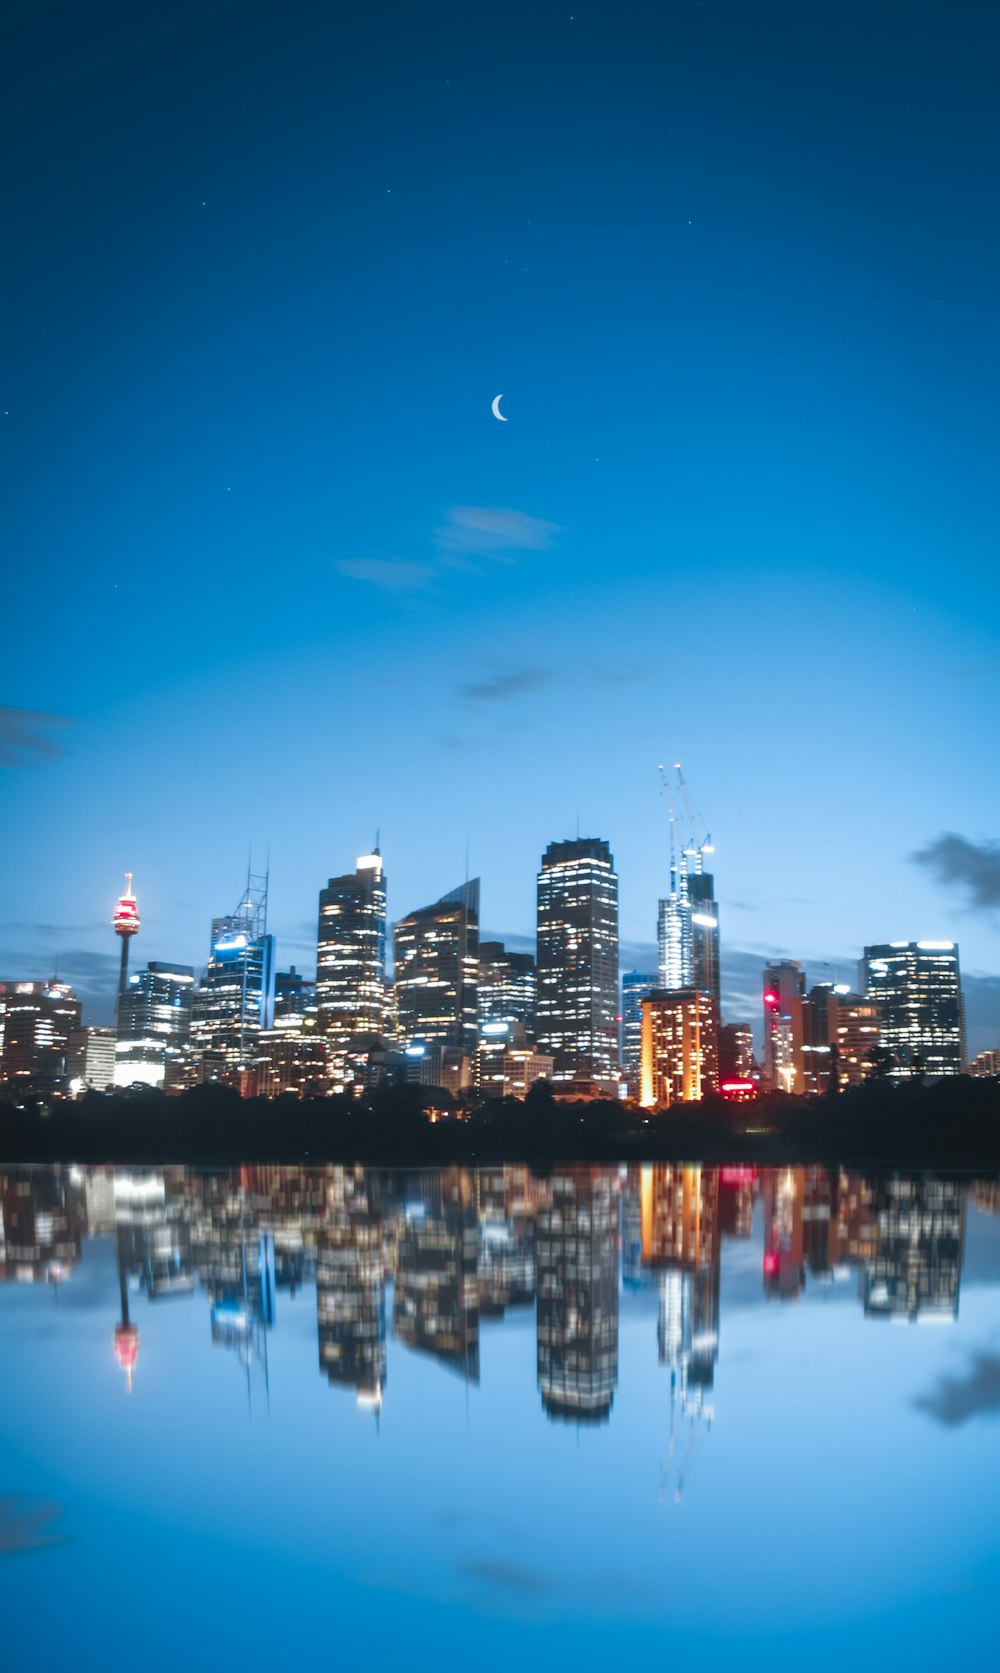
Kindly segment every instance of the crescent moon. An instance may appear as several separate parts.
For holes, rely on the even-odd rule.
[[[507,418],[500,412],[499,407],[500,403],[503,398],[503,393],[496,395],[492,402],[492,411],[495,418],[502,422],[508,422]]]

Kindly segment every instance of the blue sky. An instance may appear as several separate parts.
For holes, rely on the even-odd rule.
[[[587,4],[178,5],[166,10],[28,5],[15,15],[3,76],[10,210],[0,388],[5,564],[0,932],[4,976],[46,974],[56,954],[98,1013],[115,980],[108,919],[125,868],[134,870],[144,925],[133,955],[204,962],[211,918],[236,904],[250,846],[271,861],[271,917],[281,960],[309,967],[318,888],[382,833],[393,917],[440,894],[471,868],[482,876],[484,927],[497,934],[532,935],[536,868],[546,842],[579,829],[608,838],[618,864],[627,957],[652,943],[667,840],[657,763],[681,759],[713,836],[732,1014],[748,956],[799,955],[817,975],[877,939],[955,936],[975,988],[982,1044],[1000,1039],[999,796],[992,764],[1000,657],[995,494],[998,254],[997,13],[977,4]],[[949,831],[967,839],[987,871],[932,868],[910,857]]]

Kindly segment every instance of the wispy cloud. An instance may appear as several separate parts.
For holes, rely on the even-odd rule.
[[[942,1377],[934,1391],[919,1397],[914,1403],[915,1407],[946,1428],[956,1428],[977,1417],[997,1417],[1000,1413],[1000,1356],[979,1353],[974,1357],[964,1377]]]
[[[495,559],[515,556],[524,552],[541,552],[551,548],[559,531],[558,525],[513,509],[460,506],[447,510],[444,523],[434,531],[434,541],[440,552],[453,558],[483,557]]]
[[[338,560],[335,564],[336,569],[348,578],[371,584],[381,591],[392,594],[403,594],[424,590],[433,582],[436,572],[436,565],[405,560],[370,558]]]
[[[68,717],[14,707],[0,707],[0,766],[22,767],[34,764],[41,759],[63,753],[60,741],[48,734],[69,724]]]
[[[503,703],[537,691],[552,683],[555,676],[552,670],[537,667],[514,671],[508,671],[493,673],[465,683],[458,688],[458,695],[461,701],[470,704],[486,704]]]
[[[1000,842],[989,840],[977,843],[955,833],[945,833],[912,854],[913,861],[931,871],[939,882],[946,885],[954,885],[968,892],[970,904],[988,908],[1000,906]]]
[[[386,594],[402,596],[431,591],[449,575],[459,571],[478,572],[484,564],[512,563],[524,554],[544,552],[552,546],[559,530],[557,525],[514,509],[461,506],[447,509],[444,522],[431,532],[430,553],[424,558],[412,559],[361,557],[336,560],[334,567],[347,578],[371,585]]]

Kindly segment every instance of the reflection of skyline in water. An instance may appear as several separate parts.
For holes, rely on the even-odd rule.
[[[997,1181],[963,1183],[931,1176],[864,1176],[818,1166],[764,1170],[665,1165],[636,1168],[575,1165],[533,1173],[524,1166],[406,1170],[356,1167],[244,1167],[226,1171],[20,1168],[0,1173],[0,1276],[11,1282],[69,1283],[88,1236],[113,1238],[121,1301],[112,1349],[130,1389],[141,1379],[141,1345],[129,1298],[140,1293],[153,1308],[142,1328],[152,1332],[161,1306],[206,1304],[210,1341],[238,1361],[249,1398],[268,1389],[267,1335],[279,1325],[278,1294],[315,1284],[318,1368],[332,1387],[353,1391],[358,1408],[379,1414],[387,1394],[389,1333],[401,1346],[474,1385],[481,1379],[480,1326],[535,1308],[537,1388],[549,1421],[590,1425],[610,1422],[618,1377],[619,1293],[654,1291],[657,1358],[666,1375],[667,1431],[661,1488],[679,1498],[690,1462],[714,1418],[716,1370],[721,1330],[720,1276],[726,1243],[747,1243],[762,1232],[761,1287],[768,1301],[795,1302],[809,1285],[838,1285],[853,1278],[865,1318],[945,1323],[957,1319],[968,1198],[986,1213],[1000,1210]]]

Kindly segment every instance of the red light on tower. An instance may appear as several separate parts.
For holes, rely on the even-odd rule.
[[[132,890],[132,873],[125,873],[127,886],[126,890],[117,902],[113,917],[113,927],[115,932],[121,939],[121,959],[118,995],[119,1003],[126,986],[127,980],[128,952],[130,938],[138,932],[140,925],[137,903]]]
[[[122,1323],[115,1327],[114,1336],[114,1355],[119,1366],[125,1372],[127,1392],[132,1393],[132,1376],[137,1360],[139,1341],[139,1330],[130,1324]]]
[[[772,990],[766,990],[763,995],[763,1001],[765,1006],[772,1008],[776,1007],[779,1002],[779,997],[777,993]]]

